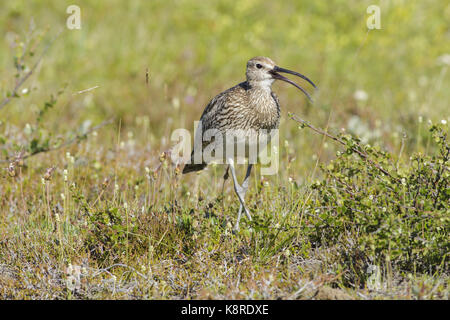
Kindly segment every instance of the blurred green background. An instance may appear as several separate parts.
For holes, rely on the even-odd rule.
[[[406,134],[408,141],[407,148],[416,148],[418,116],[435,121],[448,118],[450,92],[447,72],[450,49],[450,7],[447,1],[265,1],[249,0],[236,3],[228,1],[177,1],[27,1],[3,1],[0,16],[0,63],[2,67],[0,87],[2,97],[15,86],[13,58],[29,31],[30,24],[35,26],[35,34],[43,33],[44,45],[61,32],[32,79],[24,85],[31,90],[24,99],[17,100],[1,111],[0,118],[20,127],[34,118],[44,100],[62,88],[67,87],[57,106],[46,119],[50,129],[63,130],[88,119],[97,122],[112,115],[122,120],[122,128],[133,131],[137,123],[149,120],[149,131],[145,139],[155,148],[167,148],[170,131],[181,126],[193,130],[193,121],[198,119],[209,100],[221,91],[245,80],[245,62],[254,55],[270,56],[278,65],[304,73],[320,87],[314,106],[308,106],[302,94],[286,84],[275,84],[274,89],[280,97],[284,118],[281,139],[295,140],[296,146],[303,149],[321,138],[299,135],[295,123],[286,120],[286,111],[291,111],[320,126],[329,125],[331,131],[344,127],[368,141],[381,141],[385,147],[394,151],[401,135]],[[379,5],[381,10],[381,30],[366,30],[367,7],[373,4]],[[76,3],[81,9],[81,30],[66,29],[67,7]],[[73,94],[95,86],[99,88],[82,94]],[[148,84],[144,81],[147,67],[151,78]],[[36,50],[36,56],[42,51],[42,44]]]

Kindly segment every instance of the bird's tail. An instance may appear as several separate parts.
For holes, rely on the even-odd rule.
[[[185,174],[191,172],[199,171],[204,169],[207,165],[206,163],[203,163],[199,164],[187,164],[185,165],[182,173]]]

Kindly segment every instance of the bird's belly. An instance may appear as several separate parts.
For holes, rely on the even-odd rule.
[[[204,154],[205,162],[217,162],[228,163],[228,159],[233,159],[238,164],[243,164],[247,158],[250,163],[257,163],[258,155],[263,151],[264,151],[275,133],[274,131],[261,129],[261,130],[250,129],[244,130],[235,129],[223,131],[215,135],[214,141],[208,144],[204,149]]]

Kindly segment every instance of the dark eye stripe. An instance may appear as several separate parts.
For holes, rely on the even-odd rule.
[[[263,68],[262,67],[262,65],[260,64],[256,64],[256,67],[259,69]]]

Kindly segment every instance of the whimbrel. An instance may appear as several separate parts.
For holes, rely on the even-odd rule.
[[[230,131],[237,132],[238,140],[220,139],[214,140],[201,138],[201,145],[199,149],[203,150],[212,143],[220,143],[224,146],[244,141],[248,149],[248,138],[261,137],[261,132],[278,128],[280,117],[280,107],[278,99],[271,87],[275,80],[280,80],[290,83],[299,89],[311,100],[310,95],[301,87],[279,73],[288,73],[297,76],[307,81],[315,88],[315,84],[305,76],[299,73],[279,67],[268,57],[254,57],[247,62],[246,75],[247,80],[219,94],[209,102],[202,114],[197,132],[206,132],[212,129],[226,137]],[[231,171],[235,192],[240,202],[237,220],[234,229],[238,231],[242,210],[251,222],[251,216],[245,204],[244,198],[248,188],[249,178],[253,164],[249,162],[244,180],[241,186],[237,181],[233,156],[226,155],[222,157],[228,165],[224,178],[227,179],[229,168]],[[195,155],[196,149],[195,146],[191,156],[191,163],[184,165],[183,174],[204,169],[209,163],[200,155],[200,162]],[[270,135],[266,135],[265,139],[270,139]]]

